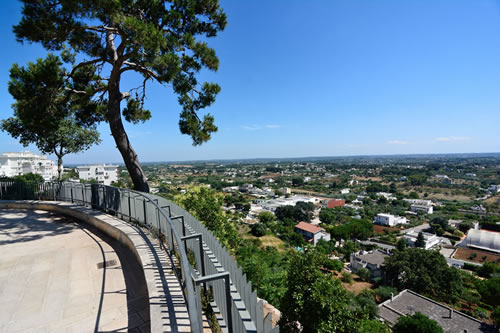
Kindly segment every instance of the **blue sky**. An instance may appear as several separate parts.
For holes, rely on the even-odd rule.
[[[166,161],[230,158],[326,156],[373,154],[500,152],[500,2],[481,0],[384,0],[304,1],[282,0],[266,1],[220,0],[228,16],[228,25],[225,31],[209,42],[215,49],[220,59],[220,70],[215,73],[202,73],[202,78],[218,82],[222,88],[216,102],[208,111],[215,116],[219,130],[209,142],[197,147],[192,147],[190,138],[180,134],[177,123],[180,107],[168,87],[150,85],[147,104],[153,115],[151,120],[141,125],[127,125],[127,131],[141,161]],[[24,64],[46,54],[39,45],[16,43],[11,27],[20,20],[20,4],[16,1],[5,1],[0,15],[1,43],[5,48],[0,55],[0,118],[10,117],[12,100],[7,90],[8,71],[12,63]],[[65,158],[65,163],[122,162],[106,123],[99,126],[103,143],[82,154],[70,155]],[[26,149],[5,133],[0,133],[0,152]],[[134,86],[135,76],[124,78],[124,86]]]

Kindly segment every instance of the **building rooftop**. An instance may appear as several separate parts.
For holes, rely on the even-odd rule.
[[[319,232],[324,231],[324,229],[320,227],[316,226],[306,222],[300,222],[294,227],[308,232],[310,232],[314,234]]]
[[[43,155],[39,155],[28,151],[23,151],[25,152],[6,152],[1,154],[0,157],[1,158],[30,158],[47,159],[47,157]]]
[[[444,332],[463,333],[463,332],[472,333],[494,333],[493,327],[461,312],[439,303],[410,290],[404,290],[397,295],[379,305],[379,317],[387,321],[391,324],[395,324],[399,318],[404,315],[412,315],[419,312],[435,321],[443,328]]]
[[[118,165],[108,164],[91,164],[87,165],[77,166],[77,168],[84,168],[97,167],[116,168],[120,167]]]
[[[377,250],[373,251],[362,253],[354,256],[368,263],[376,265],[381,266],[383,265],[385,260],[388,256],[388,254],[384,252]]]
[[[470,229],[467,234],[466,243],[469,247],[472,247],[486,250],[496,252],[500,252],[500,233],[495,232],[491,231],[483,230]]]

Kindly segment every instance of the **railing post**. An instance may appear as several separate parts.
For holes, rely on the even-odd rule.
[[[143,205],[144,219],[144,223],[147,227],[147,218],[146,205],[146,201],[144,197],[143,198]]]
[[[73,194],[73,187],[71,187],[70,190],[71,199],[71,203],[74,203]]]
[[[106,194],[106,187],[104,186],[102,186],[103,192],[103,206],[104,212],[107,212]]]
[[[130,193],[129,191],[127,192],[128,198],[128,212],[129,222],[133,221],[132,220],[131,213],[131,206]]]
[[[186,236],[186,232],[185,227],[184,216],[182,215],[178,215],[180,216],[171,217],[171,220],[177,219],[181,219],[182,224],[182,228],[183,236]]]
[[[206,275],[205,269],[204,256],[203,243],[202,239],[202,235],[203,234],[199,233],[197,234],[193,234],[188,236],[180,237],[183,242],[184,247],[187,254],[187,240],[192,239],[197,239],[199,245],[200,261],[201,275],[202,277]],[[207,284],[203,283],[203,288],[206,293],[206,285]]]
[[[193,278],[196,285],[201,285],[199,284],[210,282],[215,280],[224,279],[225,285],[226,306],[227,310],[226,318],[223,318],[226,320],[228,331],[229,333],[233,333],[232,312],[232,303],[230,289],[230,273],[226,271],[226,272],[211,275],[198,278]]]
[[[159,207],[163,209],[165,208],[168,208],[168,216],[171,217],[171,211],[170,206],[163,206]]]

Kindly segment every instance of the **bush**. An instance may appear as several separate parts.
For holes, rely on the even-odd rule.
[[[429,318],[422,314],[417,312],[415,315],[409,316],[401,316],[396,323],[393,328],[393,333],[406,333],[410,332],[415,333],[443,333],[442,329],[437,323],[437,322]]]
[[[346,271],[343,271],[342,274],[342,280],[347,283],[351,284],[353,283],[353,279],[352,274]]]
[[[477,307],[474,311],[474,313],[475,317],[483,319],[485,319],[489,317],[488,311],[487,310],[480,307]]]
[[[342,271],[343,265],[342,261],[338,260],[333,260],[327,259],[323,264],[324,267],[330,270],[334,270],[339,272]]]
[[[466,262],[465,262],[463,266],[463,269],[468,270],[475,272],[478,268],[478,266],[476,265],[470,264]]]
[[[357,273],[360,278],[364,281],[369,281],[371,276],[371,272],[367,269],[365,268],[361,268]]]
[[[264,225],[260,223],[256,223],[251,226],[251,234],[257,237],[261,237],[265,235],[267,230],[265,226]]]
[[[381,286],[374,291],[376,291],[376,295],[379,297],[381,302],[382,302],[398,294],[398,290],[396,288],[384,286]]]

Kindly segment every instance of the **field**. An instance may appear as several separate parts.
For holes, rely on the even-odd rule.
[[[250,227],[247,225],[239,225],[238,232],[241,238],[246,239],[259,239],[262,243],[260,247],[260,248],[264,248],[268,246],[271,246],[276,248],[280,251],[284,250],[285,246],[284,242],[277,237],[273,235],[268,234],[261,237],[257,237],[250,234]]]
[[[432,187],[424,186],[422,187],[414,187],[401,191],[406,195],[413,191],[417,192],[422,199],[447,200],[451,201],[456,200],[459,202],[467,202],[472,200],[476,198],[459,192],[455,189],[444,189]],[[427,197],[424,196],[425,193],[427,193]]]
[[[467,261],[475,262],[479,263],[490,262],[496,262],[500,261],[500,255],[494,254],[493,253],[479,250],[464,248],[458,248],[454,256],[455,259],[459,259]],[[486,256],[485,260],[482,258]]]
[[[374,232],[376,235],[383,234],[384,234],[384,230],[393,231],[398,231],[401,229],[394,227],[388,227],[380,225],[374,224]]]

